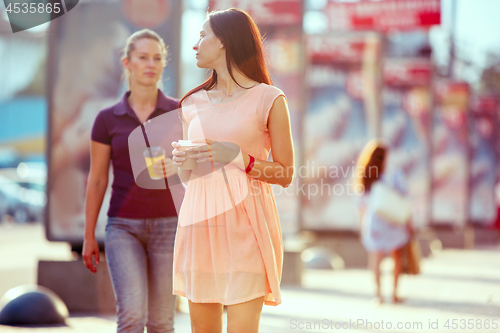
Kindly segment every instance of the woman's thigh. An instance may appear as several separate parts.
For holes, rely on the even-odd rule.
[[[380,266],[381,262],[384,258],[386,256],[384,252],[380,251],[376,251],[372,252],[369,252],[369,268],[376,271],[380,269]]]
[[[177,227],[177,217],[173,218],[160,218],[147,221],[147,244],[148,270],[150,289],[150,295],[154,297],[154,295],[165,294],[172,296],[172,281],[173,259],[173,253],[176,229]]]
[[[111,279],[117,302],[117,309],[119,313],[124,311],[141,315],[145,314],[147,295],[147,265],[146,252],[143,244],[141,240],[140,229],[141,220],[137,220],[114,218],[110,218],[106,227],[105,240],[105,252]]]
[[[223,325],[223,305],[218,303],[196,303],[189,301],[189,309],[191,324],[192,333],[221,333]]]
[[[257,298],[243,303],[232,305],[227,306],[227,320],[228,324],[227,333],[258,333],[261,314],[264,300],[264,296]]]

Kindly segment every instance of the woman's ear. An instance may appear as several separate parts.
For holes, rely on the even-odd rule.
[[[126,69],[128,70],[129,65],[129,61],[126,57],[122,59],[123,64]]]

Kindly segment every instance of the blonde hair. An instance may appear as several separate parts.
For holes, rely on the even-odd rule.
[[[167,60],[168,51],[163,39],[155,32],[149,29],[143,29],[134,33],[127,38],[125,47],[123,48],[122,53],[123,54],[121,60],[126,59],[130,60],[131,53],[135,50],[135,43],[139,40],[147,38],[158,42],[160,45],[163,66],[166,66]],[[131,88],[130,73],[124,66],[123,71],[123,77],[127,83],[129,89]],[[161,88],[163,83],[159,80],[157,84],[158,87]]]
[[[362,185],[365,191],[369,191],[373,183],[379,179],[383,171],[385,158],[386,158],[387,152],[386,144],[381,139],[371,139],[365,146],[360,153],[355,172],[355,180],[354,182],[355,186]],[[375,173],[371,173],[373,168],[375,168]]]

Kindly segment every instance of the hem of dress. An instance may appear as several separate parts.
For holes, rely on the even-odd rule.
[[[176,295],[180,296],[185,297],[189,300],[194,303],[218,303],[224,305],[233,305],[247,302],[256,298],[258,298],[264,296],[269,293],[266,293],[268,292],[256,294],[243,299],[238,300],[229,302],[225,302],[220,300],[212,299],[206,300],[196,300],[188,298],[185,293],[177,290],[173,290],[173,294]],[[268,302],[264,301],[264,304],[269,305],[271,304],[265,304]]]
[[[410,241],[410,237],[409,237],[403,242],[397,242],[395,246],[388,247],[384,247],[382,248],[374,246],[375,247],[370,246],[366,246],[364,243],[362,244],[366,251],[369,252],[382,252],[385,254],[398,250],[402,248]]]
[[[271,306],[277,306],[283,302],[281,300],[277,301],[276,300],[274,301],[266,301],[265,300],[264,305]]]

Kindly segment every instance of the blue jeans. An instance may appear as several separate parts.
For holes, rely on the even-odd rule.
[[[175,297],[172,293],[172,275],[174,242],[177,225],[177,217],[146,219],[132,219],[109,216],[105,231],[105,253],[116,300],[118,333],[143,333],[146,325],[148,333],[167,333],[174,332],[173,321],[175,306]]]

